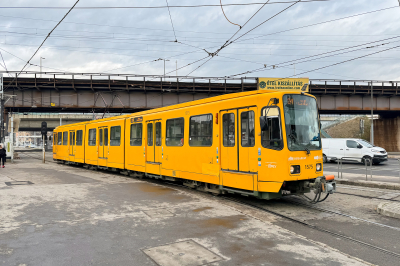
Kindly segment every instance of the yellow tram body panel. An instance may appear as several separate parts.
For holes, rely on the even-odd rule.
[[[164,176],[200,182],[245,191],[279,193],[284,182],[290,182],[314,179],[322,175],[322,150],[320,144],[319,125],[318,116],[312,124],[307,124],[307,116],[317,113],[315,96],[298,92],[260,91],[251,91],[213,97],[156,109],[71,125],[57,127],[54,131],[56,140],[53,149],[53,159],[145,173],[154,176]],[[73,144],[73,134],[68,132],[83,130],[82,150]],[[309,139],[314,138],[306,145],[301,144],[301,139]],[[261,129],[261,116],[267,126]],[[71,148],[76,149],[75,156],[71,156]],[[313,136],[305,136],[309,132],[314,132]],[[285,119],[292,121],[286,126]],[[316,164],[321,164],[318,172]],[[83,150],[84,160],[80,157]],[[64,136],[69,138],[65,143]]]
[[[68,161],[79,163],[85,163],[85,149],[84,145],[85,133],[85,126],[88,122],[83,122],[81,123],[71,124],[63,126],[58,127],[54,130],[53,135],[53,159]]]

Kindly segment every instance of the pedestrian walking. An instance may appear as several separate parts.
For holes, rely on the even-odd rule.
[[[4,146],[0,144],[0,159],[1,167],[3,168],[5,167],[4,164],[6,160],[6,151],[4,147],[2,147]]]

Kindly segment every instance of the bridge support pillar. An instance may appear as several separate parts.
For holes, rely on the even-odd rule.
[[[384,148],[388,152],[400,152],[400,117],[393,118],[383,118],[374,121],[374,145]]]

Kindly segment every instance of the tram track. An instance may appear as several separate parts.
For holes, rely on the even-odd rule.
[[[344,195],[354,196],[363,198],[372,199],[382,200],[385,201],[400,202],[400,200],[391,199],[387,199],[379,197],[375,197],[363,195],[359,195],[350,193],[338,192],[336,190],[335,194],[336,193]],[[400,194],[399,195],[400,197]]]
[[[24,152],[26,153],[20,153],[23,154],[25,157],[25,155],[31,158],[38,159],[38,160],[42,160],[44,158],[40,156],[42,155],[35,154],[33,155],[34,154],[29,154],[29,152]],[[57,164],[56,162],[52,161],[52,159],[50,160],[46,160],[46,162],[48,162],[52,163]]]
[[[312,224],[289,216],[266,208],[253,203],[250,203],[246,201],[234,199],[230,197],[224,196],[215,196],[218,198],[223,200],[250,207],[257,210],[271,214],[297,224],[299,224],[314,230],[321,232],[364,246],[380,252],[384,254],[389,255],[393,257],[400,258],[400,254],[386,249],[349,236],[326,229]],[[364,222],[373,224],[380,227],[392,229],[400,232],[400,228],[390,226],[349,215],[338,212],[339,211],[330,210],[301,203],[300,205],[313,209],[338,215],[357,220]],[[170,188],[176,188],[178,187],[185,190],[193,191],[194,189],[181,185],[175,183],[165,182],[161,182],[153,180],[141,180],[154,184],[166,186]],[[289,203],[286,199],[285,201]]]
[[[235,199],[228,196],[217,196],[216,198],[224,201],[231,202],[244,206],[250,207],[257,210],[264,212],[311,229],[317,231],[328,234],[337,238],[343,239],[363,246],[387,255],[400,259],[400,254],[367,242],[354,238],[350,236],[332,231],[321,227],[289,216],[281,213],[247,201]],[[363,222],[372,224],[381,227],[393,230],[400,231],[400,228],[387,225],[360,218],[333,210],[330,210],[300,202],[287,199],[283,199],[284,202],[320,211],[322,212],[334,214]],[[143,181],[152,184],[160,185],[174,189],[180,189],[186,191],[204,192],[201,194],[208,194],[203,191],[190,188],[180,184],[150,179],[145,179],[137,178]],[[41,160],[40,155],[36,156],[28,155],[28,157]],[[57,162],[49,161],[53,164]],[[338,193],[341,194],[348,194],[346,193]],[[119,175],[127,177],[121,174]],[[358,195],[350,194],[356,196]]]
[[[356,243],[375,250],[388,255],[398,258],[400,258],[400,254],[380,247],[354,238],[352,237],[329,230],[291,217],[278,212],[267,209],[258,205],[242,201],[233,199],[226,197],[221,197],[227,200],[233,202],[250,207],[273,215],[290,221],[304,226],[320,232],[326,233],[330,235]]]
[[[400,231],[400,227],[395,227],[379,223],[369,220],[360,218],[347,214],[339,212],[340,211],[330,210],[326,209],[305,203],[299,202],[298,200],[284,199],[283,200],[287,203],[312,209],[322,211],[322,212],[334,214],[345,217],[355,220],[358,220],[367,223],[373,224],[382,227],[392,229],[398,231]]]

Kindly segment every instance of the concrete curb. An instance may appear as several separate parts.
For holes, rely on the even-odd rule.
[[[384,182],[369,181],[353,180],[345,179],[341,179],[335,178],[336,183],[339,184],[343,184],[357,186],[369,187],[376,188],[387,189],[396,190],[400,190],[400,184]]]
[[[400,155],[388,155],[388,158],[391,159],[400,159]]]
[[[383,202],[379,204],[377,208],[377,212],[382,215],[386,216],[400,219],[400,205],[399,203]]]

